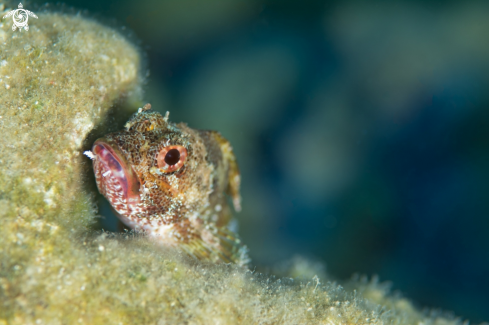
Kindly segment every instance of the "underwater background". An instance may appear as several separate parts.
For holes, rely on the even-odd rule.
[[[159,111],[170,110],[172,122],[184,121],[194,128],[219,130],[233,144],[242,172],[243,211],[237,215],[240,235],[249,248],[251,257],[258,270],[266,270],[297,255],[323,263],[331,276],[340,280],[348,279],[355,273],[379,276],[381,281],[392,281],[393,287],[422,307],[441,308],[476,323],[489,320],[489,85],[489,4],[475,1],[372,1],[368,3],[347,1],[221,0],[195,0],[85,1],[64,1],[67,7],[89,11],[89,16],[113,26],[126,26],[146,55],[147,78],[146,99]],[[117,230],[109,221],[110,209],[102,203],[99,214],[108,217],[101,222],[106,230]],[[45,2],[31,1],[23,5],[33,11]],[[51,4],[50,10],[64,10],[61,5]]]

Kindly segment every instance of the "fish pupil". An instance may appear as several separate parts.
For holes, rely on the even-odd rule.
[[[166,154],[164,159],[165,163],[166,163],[171,166],[172,165],[174,165],[178,163],[180,159],[180,153],[178,149],[170,149]]]

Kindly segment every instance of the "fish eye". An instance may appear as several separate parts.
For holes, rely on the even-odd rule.
[[[177,164],[180,160],[180,154],[179,150],[175,149],[170,149],[166,154],[164,160],[169,166]]]
[[[179,169],[184,165],[187,155],[187,151],[185,147],[177,145],[169,146],[162,148],[158,154],[157,158],[157,162],[158,166],[163,172],[168,173],[173,172]]]

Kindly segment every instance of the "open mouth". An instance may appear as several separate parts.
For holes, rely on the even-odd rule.
[[[96,156],[93,166],[99,191],[106,197],[114,208],[121,214],[126,214],[130,212],[131,208],[140,202],[140,183],[136,174],[118,149],[117,146],[102,138],[97,140],[92,147],[92,153]]]

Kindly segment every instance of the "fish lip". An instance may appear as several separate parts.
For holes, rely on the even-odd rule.
[[[105,170],[109,170],[122,187],[124,197],[129,208],[132,210],[131,207],[135,208],[137,204],[141,202],[140,191],[140,182],[139,178],[115,142],[104,138],[100,138],[95,141],[92,147],[92,151],[96,158],[93,165],[96,176],[100,165],[97,164],[103,164]],[[102,187],[107,185],[103,182],[103,178],[96,177],[99,190],[109,201],[114,208],[117,209],[113,203],[112,198],[108,197],[106,189],[102,190]],[[110,159],[111,156],[120,165],[121,169],[114,172],[109,165],[107,159]]]

